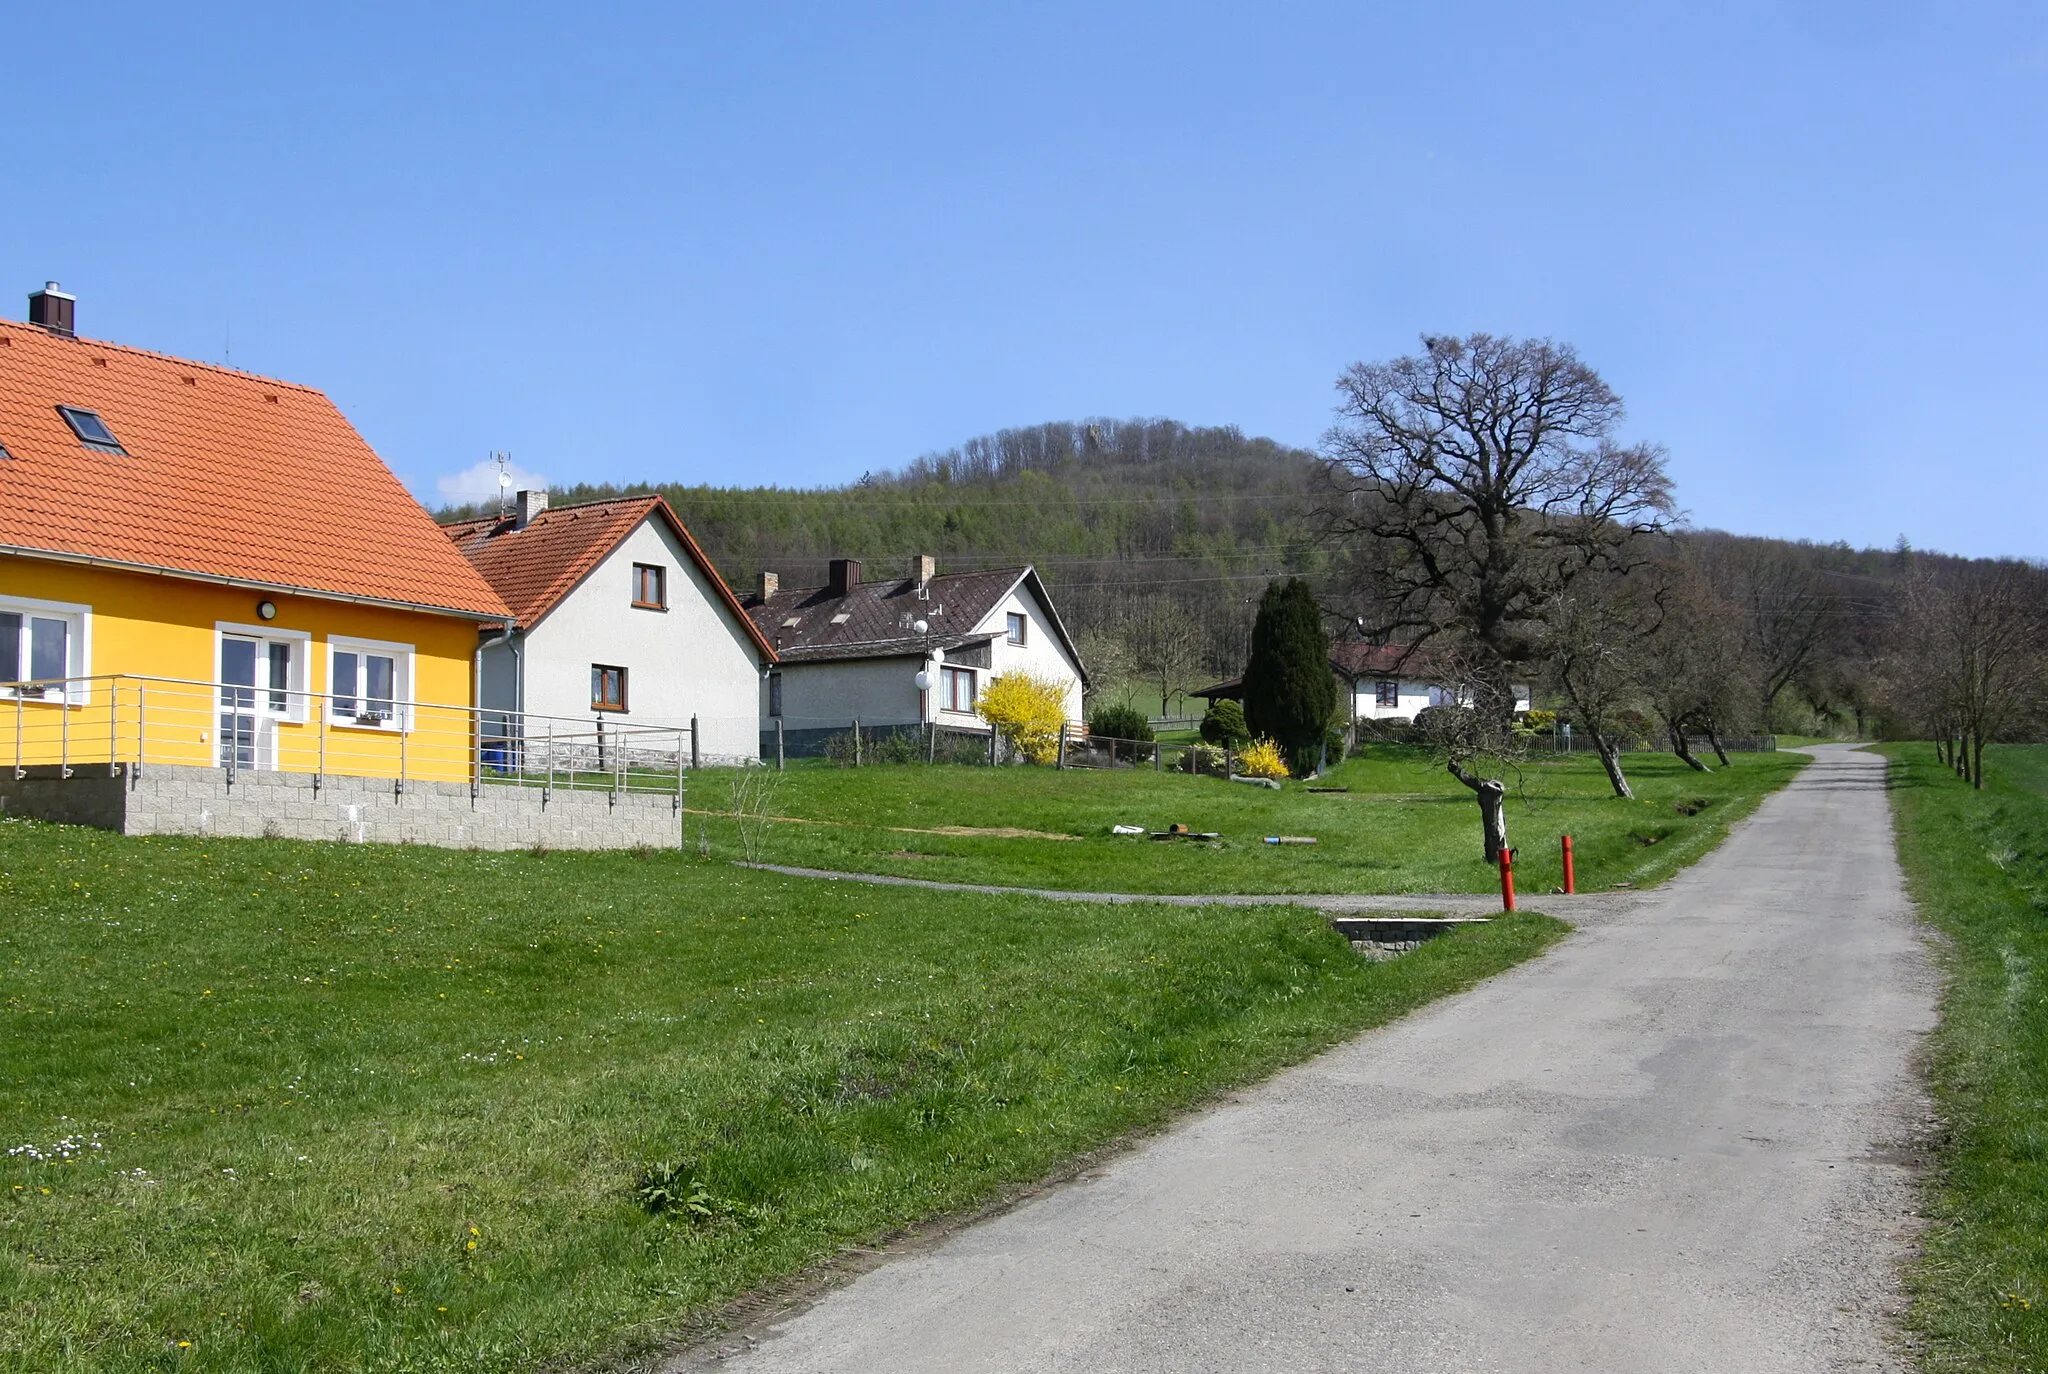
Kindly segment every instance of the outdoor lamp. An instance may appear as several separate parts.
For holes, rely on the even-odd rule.
[[[266,599],[258,603],[256,609],[259,618],[264,621],[269,621],[275,618],[277,614],[277,608],[274,602]]]

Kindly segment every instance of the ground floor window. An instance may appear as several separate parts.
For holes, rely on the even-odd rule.
[[[379,728],[404,728],[403,707],[411,692],[410,674],[411,654],[409,646],[337,639],[331,642],[329,691],[334,722]]]
[[[1375,683],[1375,705],[1380,708],[1394,708],[1399,706],[1399,681],[1382,679]]]
[[[591,670],[592,682],[592,696],[591,709],[596,710],[626,711],[627,707],[627,671],[624,667],[605,665],[593,665]]]
[[[976,673],[973,669],[948,666],[941,669],[941,699],[942,709],[958,712],[971,712],[975,709],[976,689]]]
[[[84,660],[84,634],[88,607],[19,599],[0,599],[0,681],[7,696],[52,699],[82,699],[86,683],[66,681],[85,676],[87,669]]]

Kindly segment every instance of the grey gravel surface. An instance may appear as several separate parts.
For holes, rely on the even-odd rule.
[[[1908,910],[1891,846],[1881,759],[1822,747],[1815,763],[1697,866],[1623,910],[1587,924],[1552,954],[1242,1092],[1074,1182],[868,1270],[847,1283],[670,1363],[764,1374],[803,1371],[1746,1371],[1880,1370],[1909,1367],[1891,1320],[1899,1306],[1898,1268],[1913,1243],[1916,1179],[1908,1162],[1926,1116],[1912,1061],[1935,1016],[1935,980]]]

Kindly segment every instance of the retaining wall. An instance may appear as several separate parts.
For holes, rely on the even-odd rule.
[[[482,784],[475,792],[465,783],[408,782],[400,792],[387,780],[327,776],[316,782],[309,774],[241,771],[230,781],[224,769],[150,764],[140,770],[123,763],[115,776],[105,764],[78,766],[67,780],[56,766],[31,767],[21,779],[0,768],[0,812],[144,835],[190,834],[434,845],[491,849],[678,847],[683,822],[676,800],[670,795]]]

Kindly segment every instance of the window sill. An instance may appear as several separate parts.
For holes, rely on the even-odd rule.
[[[632,608],[665,612],[669,609],[665,604],[635,601],[631,603]]]
[[[627,707],[618,705],[608,705],[593,703],[590,708],[593,712],[622,715],[629,713]]]

